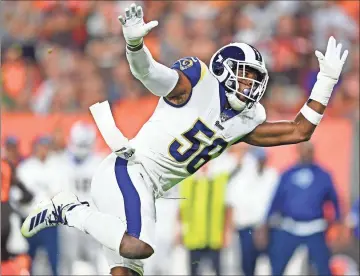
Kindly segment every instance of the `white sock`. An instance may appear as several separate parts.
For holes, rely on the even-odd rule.
[[[86,206],[78,206],[66,214],[66,218],[68,222],[68,225],[76,228],[90,235],[103,245],[119,253],[120,244],[126,230],[126,225],[118,217],[96,211]]]

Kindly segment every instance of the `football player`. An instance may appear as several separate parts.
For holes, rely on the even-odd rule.
[[[151,92],[159,97],[158,104],[153,114],[134,139],[128,141],[117,128],[111,114],[110,109],[107,102],[94,104],[90,109],[100,131],[113,152],[101,163],[92,180],[92,196],[98,211],[93,210],[79,201],[75,195],[64,192],[41,204],[29,215],[22,228],[23,236],[30,236],[47,227],[63,224],[76,228],[92,236],[103,245],[112,275],[143,274],[142,260],[152,255],[154,251],[154,232],[156,218],[154,204],[155,198],[198,170],[203,165],[220,154],[231,145],[241,142],[264,147],[298,143],[309,139],[322,118],[334,86],[338,80],[349,51],[341,52],[342,45],[336,43],[334,38],[330,37],[325,55],[318,51],[314,52],[319,60],[320,71],[310,97],[293,121],[267,122],[264,108],[259,102],[265,92],[269,76],[262,55],[253,46],[243,43],[232,43],[221,48],[213,56],[208,66],[196,57],[186,57],[175,62],[171,68],[163,65],[154,60],[143,39],[159,22],[155,21],[144,24],[142,7],[132,4],[119,19],[123,28],[123,33],[126,43],[126,54],[132,74]]]
[[[94,172],[101,162],[103,157],[95,153],[96,131],[95,127],[82,121],[77,121],[71,126],[69,139],[66,150],[53,159],[51,164],[56,177],[55,181],[62,185],[63,189],[75,193],[83,201],[89,201],[91,206],[91,180]],[[85,261],[94,274],[99,274],[98,260],[99,252],[99,244],[89,236],[84,233],[67,228],[61,228],[61,241],[60,245],[63,274],[73,275],[79,260]],[[67,249],[71,247],[71,251]]]

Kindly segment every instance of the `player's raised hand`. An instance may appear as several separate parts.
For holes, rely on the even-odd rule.
[[[134,2],[130,7],[125,9],[125,17],[121,15],[118,18],[122,25],[123,29],[123,34],[127,44],[130,46],[134,47],[141,44],[143,40],[143,37],[147,35],[152,29],[158,25],[158,21],[152,21],[145,24],[143,17],[143,11],[141,6],[137,6]]]
[[[315,51],[315,55],[317,56],[319,62],[320,70],[318,77],[326,77],[331,79],[337,82],[339,78],[341,72],[348,55],[348,50],[345,50],[341,56],[342,43],[336,44],[336,40],[332,35],[329,39],[326,51],[325,56],[319,51]]]

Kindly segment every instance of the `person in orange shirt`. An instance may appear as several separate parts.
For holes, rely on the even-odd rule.
[[[14,168],[12,164],[7,160],[2,158],[1,161],[1,203],[4,204],[9,202],[9,196],[10,190],[12,186],[16,186],[20,189],[22,193],[22,197],[19,202],[22,203],[26,203],[30,202],[33,198],[32,194],[31,194],[23,184],[22,182],[18,180],[14,173]]]
[[[1,202],[7,202],[8,200],[9,190],[10,186],[11,170],[9,163],[4,160],[1,160],[1,184],[2,182],[1,189]]]

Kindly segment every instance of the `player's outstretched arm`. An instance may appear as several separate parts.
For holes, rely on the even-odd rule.
[[[154,60],[149,50],[144,44],[143,39],[152,29],[158,25],[158,21],[152,21],[145,24],[143,17],[143,11],[141,7],[134,4],[132,4],[129,9],[125,9],[125,17],[119,15],[119,21],[122,23],[123,33],[127,45],[126,48],[126,54],[132,74],[143,83],[146,88],[154,94],[161,97],[166,97],[170,100],[178,104],[183,103],[180,101],[186,101],[190,95],[191,89],[191,83],[183,73],[179,71],[171,69],[161,64]]]
[[[325,57],[321,52],[317,51],[315,53],[319,61],[320,71],[317,76],[317,81],[312,90],[310,97],[294,120],[292,121],[265,122],[257,127],[256,129],[241,140],[253,145],[264,147],[298,143],[309,140],[317,125],[320,123],[334,87],[338,80],[344,64],[348,55],[347,49],[341,56],[342,43],[337,45],[334,37],[330,37],[326,50]]]

